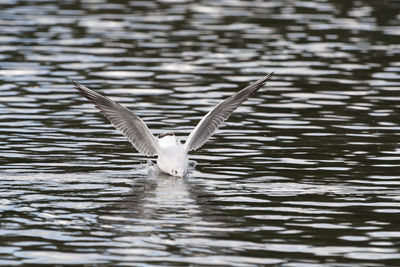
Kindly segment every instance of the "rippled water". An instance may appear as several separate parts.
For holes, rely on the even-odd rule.
[[[0,265],[37,264],[98,264],[158,266],[212,265],[251,266],[263,265],[300,266],[322,265],[327,266],[396,266],[400,259],[400,164],[399,119],[400,97],[400,2],[395,0],[375,1],[362,0],[354,1],[242,1],[236,0],[214,1],[165,0],[153,1],[32,1],[2,0],[0,6]],[[200,118],[216,103],[272,70],[276,73],[268,86],[243,105],[202,149],[191,155],[197,166],[187,178],[179,179],[157,173],[145,157],[136,152],[72,86],[70,81],[77,81],[116,100],[132,109],[146,121],[155,134],[172,129],[184,139]]]

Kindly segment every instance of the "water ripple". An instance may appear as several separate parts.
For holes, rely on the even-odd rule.
[[[5,0],[0,3],[0,179],[0,265],[40,264],[113,265],[194,265],[253,266],[257,265],[396,266],[400,257],[398,245],[400,162],[398,143],[399,71],[399,22],[397,1],[359,1],[342,3],[337,1],[129,1],[61,2],[53,1],[25,2]],[[77,81],[118,101],[135,111],[156,134],[173,129],[183,140],[211,107],[249,83],[272,71],[276,72],[268,86],[240,107],[202,149],[192,153],[190,173],[184,180],[162,175],[152,161],[138,153],[71,85],[70,81]]]

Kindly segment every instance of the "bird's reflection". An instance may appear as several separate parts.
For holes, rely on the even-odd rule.
[[[118,204],[111,206],[107,215],[100,216],[99,221],[104,227],[108,229],[112,228],[116,237],[121,236],[125,236],[129,233],[139,236],[160,235],[160,234],[170,236],[182,231],[184,229],[194,234],[205,227],[223,226],[223,221],[220,221],[221,215],[207,202],[207,198],[210,194],[206,192],[207,190],[203,180],[195,179],[188,177],[183,179],[159,173],[136,178],[132,186],[132,190],[122,197]]]

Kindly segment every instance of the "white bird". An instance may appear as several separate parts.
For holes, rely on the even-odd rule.
[[[158,156],[157,161],[158,167],[164,172],[174,176],[182,177],[187,173],[188,159],[188,153],[201,147],[230,115],[236,109],[259,89],[264,86],[274,73],[272,72],[229,97],[220,103],[204,116],[190,134],[183,145],[171,131],[160,135],[156,138],[150,131],[144,122],[134,113],[128,109],[108,98],[90,89],[75,82],[72,82],[75,87],[102,112],[105,117],[119,130],[125,135],[135,148],[140,152],[147,156]]]

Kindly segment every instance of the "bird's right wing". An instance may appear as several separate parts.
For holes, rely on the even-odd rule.
[[[160,148],[156,139],[142,120],[138,116],[128,109],[106,97],[90,89],[75,82],[72,82],[75,87],[102,112],[105,117],[119,130],[125,135],[137,150],[147,156],[151,156],[159,154]]]
[[[186,152],[191,152],[189,151],[195,150],[202,146],[208,139],[231,114],[235,110],[245,101],[259,89],[264,86],[271,77],[273,72],[251,84],[233,95],[229,97],[215,107],[208,113],[203,117],[194,129],[190,134],[184,145]]]

